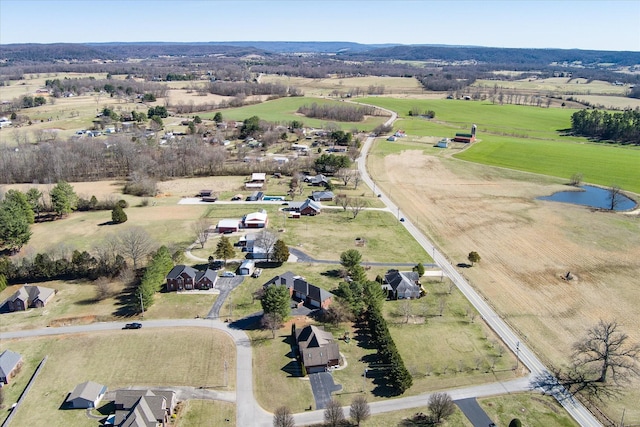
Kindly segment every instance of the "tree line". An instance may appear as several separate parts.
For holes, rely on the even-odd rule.
[[[357,105],[334,105],[313,103],[310,106],[306,104],[298,108],[297,113],[301,114],[307,117],[327,120],[349,122],[360,122],[368,115],[370,116],[377,115],[377,111],[376,107]]]
[[[572,114],[571,119],[571,130],[573,134],[596,139],[623,143],[628,144],[640,145],[640,109],[610,113],[606,111],[592,110],[585,110],[583,109]]]

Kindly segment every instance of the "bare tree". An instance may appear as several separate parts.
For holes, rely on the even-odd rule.
[[[339,178],[343,181],[344,186],[347,186],[353,177],[353,172],[351,169],[343,168],[337,171],[335,176]]]
[[[105,277],[100,277],[93,282],[96,287],[96,299],[99,301],[106,299],[113,295],[112,285],[110,280]]]
[[[583,180],[583,174],[579,172],[577,172],[573,174],[570,179],[570,185],[575,186],[580,186]]]
[[[368,403],[366,397],[362,396],[358,396],[353,399],[350,408],[350,417],[356,425],[356,426],[360,426],[361,422],[366,421],[370,416],[370,408]]]
[[[401,313],[405,319],[405,323],[408,323],[410,316],[411,318],[412,312],[412,308],[410,300],[405,300],[400,304],[400,309]]]
[[[278,331],[282,325],[282,319],[278,312],[272,312],[270,313],[266,313],[262,316],[261,320],[261,324],[264,329],[271,330],[272,334],[272,339],[275,339],[276,331]]]
[[[354,180],[354,188],[357,189],[362,179],[362,177],[359,171],[355,170],[357,171],[354,171],[353,182]]]
[[[574,357],[575,363],[597,374],[595,381],[605,383],[609,377],[616,383],[628,380],[629,376],[640,374],[637,363],[640,355],[640,345],[628,343],[628,334],[619,331],[618,322],[600,320],[598,324],[588,330],[585,338],[574,345]]]
[[[446,393],[434,393],[429,397],[428,404],[428,408],[432,416],[435,423],[439,423],[443,420],[452,415],[455,411],[455,405],[450,395]]]
[[[133,264],[133,269],[137,270],[139,261],[153,250],[155,244],[150,236],[143,228],[137,227],[133,227],[126,230],[119,235],[119,252],[132,260]]]
[[[273,424],[274,427],[295,427],[295,422],[291,412],[289,408],[285,406],[283,406],[276,409],[274,413]]]
[[[324,415],[324,420],[326,425],[330,427],[338,427],[344,422],[345,418],[343,410],[339,403],[335,400],[331,399],[327,404],[325,408]]]
[[[351,198],[349,202],[349,208],[351,211],[353,218],[355,219],[362,210],[368,205],[367,201],[361,198]]]
[[[257,233],[254,243],[254,247],[257,246],[265,250],[269,260],[272,256],[274,245],[278,239],[278,235],[269,230],[264,229]]]
[[[203,248],[208,239],[209,222],[206,218],[202,218],[198,220],[193,224],[193,230],[196,237],[196,242]]]
[[[446,307],[446,303],[444,298],[440,298],[439,301],[439,316],[442,317],[443,315],[443,313]]]
[[[611,210],[615,210],[618,205],[623,201],[623,195],[620,187],[616,185],[612,185],[609,189],[609,194],[608,198],[610,203],[609,204],[609,209]]]
[[[346,194],[338,194],[340,195],[336,195],[335,200],[336,205],[338,205],[342,207],[344,212],[346,212],[349,206],[350,201]]]

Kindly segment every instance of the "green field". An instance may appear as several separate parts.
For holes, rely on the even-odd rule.
[[[231,120],[242,121],[247,118],[257,115],[260,119],[285,125],[294,120],[302,121],[305,126],[316,128],[322,128],[330,121],[317,119],[309,118],[296,113],[299,107],[315,103],[321,105],[327,104],[344,105],[338,101],[330,100],[319,98],[297,97],[291,97],[287,98],[282,98],[253,105],[236,108],[219,110],[222,114],[225,120]],[[347,132],[355,129],[362,130],[370,130],[374,128],[385,121],[389,117],[383,116],[377,117],[368,117],[362,122],[331,122]],[[212,119],[215,113],[200,114],[201,118]]]
[[[429,136],[452,137],[461,129],[468,129],[472,123],[477,124],[479,143],[472,144],[467,150],[455,155],[459,159],[568,179],[575,173],[582,173],[585,182],[607,186],[614,184],[628,191],[640,194],[640,149],[636,147],[624,147],[619,145],[591,143],[585,138],[562,136],[560,131],[570,127],[570,117],[574,110],[556,109],[510,105],[494,105],[490,103],[452,100],[427,100],[423,101],[371,98],[365,102],[398,111],[402,119],[396,123],[395,128],[403,128],[408,135]],[[407,116],[407,112],[416,105],[422,110],[432,109],[437,113],[434,121]]]

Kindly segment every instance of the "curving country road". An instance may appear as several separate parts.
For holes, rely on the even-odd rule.
[[[550,375],[548,369],[486,302],[470,285],[448,260],[409,219],[405,218],[401,223],[407,230],[426,251],[431,254],[435,262],[455,284],[458,288],[473,305],[486,322],[496,333],[509,348],[530,371],[534,377],[538,375]],[[573,418],[583,427],[594,427],[601,426],[600,422],[579,402],[571,397],[569,393],[559,386],[554,389],[554,396]],[[369,136],[363,145],[360,157],[356,160],[358,168],[364,182],[372,189],[376,187],[366,168],[366,160],[374,138]],[[391,212],[398,212],[398,217],[402,217],[400,208],[385,194],[375,189],[382,201]],[[397,114],[391,110],[386,110],[392,116],[384,125],[391,125],[397,118]]]

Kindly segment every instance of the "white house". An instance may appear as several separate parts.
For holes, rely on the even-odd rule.
[[[67,398],[66,402],[70,408],[79,409],[96,408],[103,397],[107,390],[106,386],[91,381],[87,381],[76,386]]]

